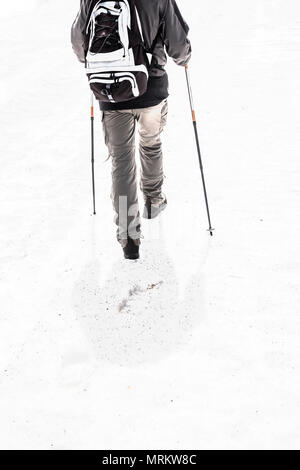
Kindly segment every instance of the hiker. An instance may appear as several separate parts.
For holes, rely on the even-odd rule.
[[[80,62],[85,63],[90,86],[100,105],[105,142],[112,160],[112,191],[111,196],[118,226],[117,237],[123,249],[125,259],[138,259],[141,235],[140,216],[138,198],[135,153],[135,130],[137,122],[139,134],[139,149],[141,165],[140,187],[144,198],[143,218],[154,219],[166,206],[167,200],[162,191],[164,177],[162,147],[160,135],[166,125],[168,109],[168,77],[164,67],[167,61],[167,53],[179,66],[185,66],[191,57],[191,46],[187,36],[189,29],[180,12],[175,0],[118,0],[114,1],[100,0],[81,0],[79,12],[72,27],[71,37],[73,49]]]

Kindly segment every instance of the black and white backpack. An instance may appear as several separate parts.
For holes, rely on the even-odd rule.
[[[144,94],[147,89],[149,64],[144,46],[141,25],[137,9],[134,0],[98,0],[95,5],[90,16],[86,32],[88,39],[88,49],[86,57],[86,70],[91,88],[97,100],[114,103],[130,100]]]

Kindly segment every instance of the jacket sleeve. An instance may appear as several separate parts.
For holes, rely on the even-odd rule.
[[[79,61],[83,63],[85,62],[86,51],[85,38],[85,31],[88,13],[87,2],[84,0],[80,0],[80,9],[72,26],[71,31],[71,41],[74,53],[75,53]]]
[[[189,40],[187,37],[189,30],[187,23],[184,20],[180,12],[175,0],[167,0],[166,10],[165,11],[163,21],[163,38],[167,53],[174,60],[177,65],[184,66],[187,64],[191,56],[191,45]]]

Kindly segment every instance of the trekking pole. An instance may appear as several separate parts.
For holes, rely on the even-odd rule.
[[[185,69],[186,77],[188,89],[190,103],[192,115],[193,124],[194,128],[196,143],[198,155],[200,167],[202,179],[204,193],[207,213],[209,225],[209,227],[208,231],[209,231],[211,236],[213,236],[213,230],[211,222],[209,206],[207,193],[205,181],[204,172],[200,148],[198,132],[197,127],[196,116],[194,108],[192,91],[189,74],[188,67],[186,64]]]
[[[93,214],[96,215],[96,211],[95,190],[95,179],[94,158],[94,101],[93,92],[91,92],[91,153],[92,173],[92,179],[93,199]]]

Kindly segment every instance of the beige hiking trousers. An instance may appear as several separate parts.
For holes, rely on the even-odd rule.
[[[140,186],[145,199],[149,197],[156,202],[163,197],[161,191],[164,179],[161,134],[167,121],[168,105],[167,100],[163,100],[160,104],[152,107],[137,109],[102,111],[102,121],[105,140],[112,162],[112,188],[111,197],[115,214],[115,221],[118,227],[117,238],[121,244],[126,243],[128,234],[133,240],[139,240],[141,235],[140,228],[140,214],[138,202],[137,177],[135,154],[135,132],[137,124],[139,135],[139,150],[141,166]]]

